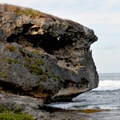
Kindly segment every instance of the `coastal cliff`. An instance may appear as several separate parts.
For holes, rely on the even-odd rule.
[[[45,13],[27,8],[24,8],[16,6],[4,4],[0,4],[0,87],[1,91],[8,92],[15,95],[19,96],[23,95],[29,97],[32,99],[38,99],[43,101],[43,103],[49,103],[53,101],[70,101],[74,97],[82,93],[93,89],[98,86],[98,76],[94,62],[92,57],[92,53],[90,47],[93,42],[97,41],[97,37],[94,33],[94,31],[78,23],[72,21],[59,18]]]

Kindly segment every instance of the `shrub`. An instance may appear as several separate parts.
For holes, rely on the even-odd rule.
[[[33,119],[32,115],[28,115],[23,113],[15,113],[11,111],[5,111],[1,113],[0,114],[0,120],[33,120]]]
[[[8,108],[3,105],[0,105],[0,120],[33,120],[33,116],[32,115],[28,115],[22,112],[22,110],[18,107],[17,107],[12,111],[8,109]]]

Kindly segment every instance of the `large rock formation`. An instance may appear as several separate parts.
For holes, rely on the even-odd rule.
[[[70,100],[79,94],[97,87],[98,85],[98,76],[95,65],[93,61],[92,56],[90,49],[90,45],[98,39],[94,34],[93,30],[90,29],[78,23],[74,22],[70,20],[66,20],[34,10],[27,8],[21,8],[16,6],[1,4],[0,7],[0,87],[2,90],[16,94],[32,96],[34,97],[43,99],[45,103],[46,102],[62,100]]]

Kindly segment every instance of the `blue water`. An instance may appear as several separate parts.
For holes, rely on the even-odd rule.
[[[91,120],[120,120],[120,73],[103,73],[99,74],[99,79],[100,79],[98,88],[97,88],[93,90],[82,94],[73,99],[73,102],[57,103],[52,103],[51,105],[54,107],[59,107],[65,109],[73,109],[77,110],[84,109],[110,109],[110,112],[105,112],[93,113],[90,115],[94,118]]]

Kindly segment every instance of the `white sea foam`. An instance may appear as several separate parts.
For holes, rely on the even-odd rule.
[[[98,88],[97,88],[93,90],[80,95],[73,99],[74,102],[69,102],[61,103],[63,102],[56,103],[52,103],[47,106],[49,106],[57,108],[67,109],[71,110],[70,109],[80,110],[78,109],[94,109],[92,108],[99,109],[107,109],[118,110],[120,109],[120,105],[119,103],[120,99],[119,95],[120,93],[119,89],[120,91],[120,77],[116,77],[116,73],[114,77],[113,74],[111,78],[111,76],[106,76],[108,77],[104,76],[99,82],[99,84]]]
[[[69,109],[75,109],[74,106],[78,106],[81,105],[81,102],[64,102],[66,103],[62,102],[60,103],[52,103],[46,106],[52,106],[52,107],[66,109],[66,110]]]
[[[94,89],[94,91],[100,91],[113,90],[119,90],[120,88],[120,80],[103,80],[99,81],[99,83],[98,88]]]
[[[66,103],[62,102],[64,103],[60,102],[62,103],[52,103],[46,106],[49,106],[55,108],[61,108],[67,110],[72,110],[87,109],[110,109],[114,110],[112,109],[117,110],[118,108],[119,107],[112,105],[105,105],[107,104],[101,105],[100,103],[98,104],[94,104],[90,102],[89,103],[87,102],[72,102]]]

